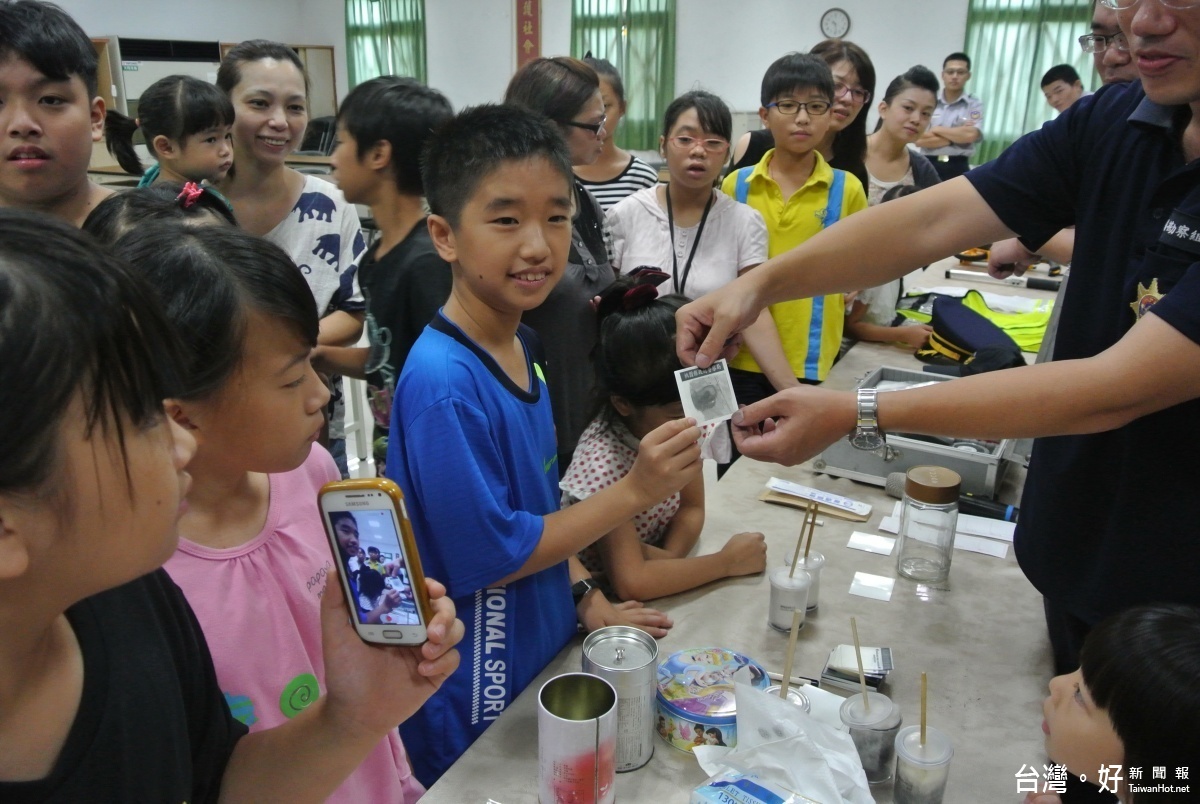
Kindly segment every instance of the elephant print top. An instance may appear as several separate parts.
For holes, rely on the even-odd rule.
[[[301,195],[290,213],[266,235],[266,239],[279,246],[291,257],[303,274],[316,300],[318,313],[322,317],[339,310],[354,313],[362,312],[366,307],[357,276],[358,264],[367,247],[355,206],[347,202],[335,185],[316,176],[306,175]],[[331,440],[344,438],[344,408],[341,383],[332,378],[332,397],[329,407]]]
[[[316,300],[319,315],[323,317],[335,311],[362,312],[366,306],[358,284],[357,267],[366,245],[356,210],[332,183],[308,174],[301,195],[290,213],[264,237],[286,251],[303,273]]]

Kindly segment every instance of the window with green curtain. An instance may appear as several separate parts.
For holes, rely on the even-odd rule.
[[[364,81],[382,75],[397,75],[413,77],[422,82],[426,82],[425,0],[345,0],[348,82],[351,88]]]
[[[615,140],[622,148],[656,150],[662,115],[674,96],[675,72],[675,0],[572,0],[571,54],[582,58],[589,50],[594,57],[607,59],[619,70],[626,93],[627,111]]]
[[[969,0],[965,52],[972,58],[972,75],[966,90],[984,101],[984,139],[976,149],[973,162],[979,164],[993,159],[1019,137],[1039,127],[1057,114],[1044,99],[1040,86],[1041,77],[1052,66],[1066,63],[1077,68],[1087,91],[1098,88],[1100,81],[1094,73],[1091,55],[1082,52],[1076,39],[1090,30],[1092,0]]]

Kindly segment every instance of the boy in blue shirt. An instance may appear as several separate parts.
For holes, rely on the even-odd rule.
[[[472,656],[401,730],[418,779],[431,786],[576,633],[577,618],[588,629],[616,623],[634,624],[660,636],[671,623],[664,615],[634,602],[614,606],[587,582],[589,575],[574,554],[623,522],[681,488],[700,472],[699,430],[691,420],[670,421],[645,437],[630,475],[579,504],[559,512],[557,450],[553,422],[540,343],[532,330],[520,323],[522,314],[545,300],[564,271],[571,243],[573,180],[568,152],[559,131],[542,116],[516,107],[482,106],[465,111],[438,131],[427,147],[421,169],[430,207],[429,230],[440,256],[452,265],[453,283],[449,300],[410,351],[396,390],[386,472],[403,487],[425,569],[433,577],[444,578],[467,627],[463,655]]]

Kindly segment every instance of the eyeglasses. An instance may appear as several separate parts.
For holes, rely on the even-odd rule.
[[[841,83],[834,83],[834,98],[840,98],[844,97],[848,94],[852,97],[852,101],[856,104],[862,105],[870,101],[871,93],[863,89],[857,89]]]
[[[1158,0],[1163,7],[1179,10],[1194,8],[1200,4],[1200,0]],[[1100,4],[1108,8],[1118,10],[1122,10],[1131,8],[1136,5],[1141,0],[1099,0]]]
[[[713,153],[719,153],[729,148],[730,143],[726,140],[717,138],[703,139],[702,140],[694,137],[681,135],[668,138],[668,141],[681,150],[691,150],[698,143],[702,144],[706,152]]]
[[[805,110],[810,116],[820,116],[825,114],[830,110],[831,104],[824,101],[799,102],[792,100],[781,100],[783,101],[774,102],[767,104],[766,108],[777,108],[779,112],[787,116],[796,116],[801,110]]]
[[[1112,35],[1090,34],[1079,36],[1078,41],[1084,53],[1100,53],[1111,47],[1120,52],[1129,52],[1129,44],[1122,31]]]
[[[605,130],[607,116],[603,116],[598,123],[585,123],[574,121],[565,121],[562,125],[579,128],[590,132],[594,135],[598,137],[601,131]]]

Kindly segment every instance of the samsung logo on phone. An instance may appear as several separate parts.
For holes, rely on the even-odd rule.
[[[368,501],[364,501],[358,502],[346,500],[345,503],[346,507],[368,507],[371,503]]]

